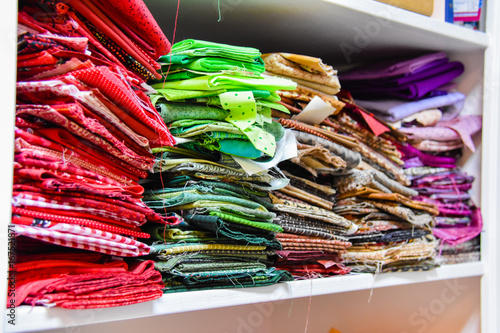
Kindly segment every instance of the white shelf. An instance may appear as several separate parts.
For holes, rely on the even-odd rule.
[[[485,226],[482,238],[482,262],[444,266],[428,272],[391,273],[374,276],[370,274],[353,274],[322,279],[288,282],[266,287],[239,289],[224,289],[168,294],[156,301],[115,308],[76,310],[22,306],[16,309],[16,327],[4,324],[7,333],[61,329],[101,323],[109,323],[140,318],[165,316],[194,311],[215,309],[250,304],[325,295],[332,295],[376,288],[386,288],[461,278],[481,277],[482,321],[484,332],[497,332],[500,324],[497,316],[500,293],[497,270],[499,265],[497,240],[500,236],[497,225],[500,179],[498,175],[500,135],[498,131],[500,127],[499,108],[500,50],[497,44],[500,28],[497,19],[500,12],[500,5],[492,0],[488,3],[487,33],[470,30],[371,0],[222,0],[218,1],[182,0],[180,6],[175,41],[192,38],[259,48],[263,52],[291,52],[319,57],[336,68],[368,59],[390,57],[432,51],[445,51],[455,60],[463,61],[467,67],[458,89],[470,95],[469,106],[484,111],[483,142],[478,144],[478,152],[473,156],[471,168],[477,170],[481,187],[479,191]],[[2,120],[2,190],[0,194],[2,231],[0,235],[1,249],[6,249],[6,224],[10,217],[12,153],[15,66],[7,66],[11,71],[4,73],[1,93],[4,109]],[[16,42],[14,6],[9,6],[0,14],[2,30],[2,63],[15,62]],[[178,1],[144,0],[171,42]],[[364,313],[367,322],[373,323],[376,318],[368,313]],[[5,277],[6,268],[2,267],[0,276]],[[357,304],[346,305],[355,311]],[[199,331],[203,330],[203,323],[199,322]]]
[[[177,28],[174,42],[189,38],[201,39],[237,45],[252,46],[264,52],[290,52],[315,56],[336,67],[343,64],[357,62],[371,58],[391,57],[426,51],[445,51],[449,53],[467,53],[485,49],[489,44],[489,36],[483,32],[471,30],[371,0],[254,0],[250,1],[236,0],[220,1],[220,10],[215,1],[182,0],[180,7]],[[160,0],[144,0],[168,37],[172,40],[177,2],[173,1],[167,2]]]
[[[442,266],[431,271],[417,272],[386,273],[377,275],[367,274],[351,274],[320,279],[304,280],[276,284],[271,286],[241,289],[222,289],[166,294],[160,299],[149,302],[120,307],[99,309],[71,310],[56,308],[50,308],[23,306],[16,308],[16,326],[7,325],[6,332],[19,332],[47,330],[70,327],[76,325],[80,326],[139,318],[168,315],[184,312],[212,309],[265,302],[275,302],[290,299],[348,292],[369,289],[436,281],[440,280],[482,276],[484,272],[484,265],[480,262]]]

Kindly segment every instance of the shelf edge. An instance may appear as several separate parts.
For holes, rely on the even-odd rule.
[[[304,280],[282,283],[264,287],[240,289],[226,289],[186,292],[169,294],[164,295],[161,299],[149,302],[114,308],[75,310],[23,306],[16,308],[17,326],[4,327],[6,332],[17,332],[55,329],[117,321],[172,314],[183,312],[198,311],[265,302],[280,302],[290,299],[326,295],[370,289],[461,278],[484,275],[484,263],[480,262],[460,264],[443,266],[430,271],[417,272],[386,273],[377,275],[367,274],[351,274],[319,279]]]

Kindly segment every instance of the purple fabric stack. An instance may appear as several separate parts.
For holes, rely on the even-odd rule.
[[[466,174],[453,162],[453,158],[436,156],[420,153],[426,162],[425,165],[419,157],[410,158],[406,161],[405,172],[412,181],[412,188],[420,193],[412,199],[435,204],[438,208],[440,213],[435,219],[435,226],[432,233],[443,242],[436,261],[440,263],[455,263],[479,260],[479,235],[482,229],[482,220],[480,208],[476,207],[471,198],[469,192],[473,185],[474,177]]]
[[[461,63],[452,61],[442,51],[411,58],[386,61],[360,66],[340,75],[342,86],[351,93],[355,100],[356,104],[401,133],[406,137],[406,141],[397,143],[405,161],[405,173],[412,182],[411,187],[420,193],[412,199],[435,204],[441,213],[436,217],[433,234],[442,241],[442,256],[441,263],[469,261],[479,255],[460,255],[461,259],[457,259],[458,247],[478,253],[478,246],[463,246],[467,242],[477,242],[477,238],[482,228],[481,212],[472,201],[469,194],[474,178],[462,171],[456,163],[464,148],[474,152],[475,148],[473,139],[475,134],[481,131],[482,119],[480,115],[462,114],[465,98],[464,94],[456,90],[453,80],[463,73],[464,67]],[[445,259],[447,250],[451,257]]]

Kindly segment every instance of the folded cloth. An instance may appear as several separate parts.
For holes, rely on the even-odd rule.
[[[387,100],[364,100],[356,98],[356,104],[374,113],[375,116],[380,119],[389,122],[395,122],[425,110],[438,108],[442,110],[442,119],[447,120],[455,118],[460,112],[462,110],[465,99],[465,95],[459,92],[451,92],[444,95],[435,96],[421,99],[415,101],[395,100],[397,99]]]
[[[296,130],[291,130],[299,143],[301,143],[313,146],[319,144],[326,148],[333,154],[338,156],[346,162],[346,171],[355,167],[361,162],[361,157],[359,153],[355,151],[348,149],[341,145],[326,139],[316,136],[316,135]]]
[[[40,226],[32,226],[17,224],[13,225],[12,230],[19,236],[24,236],[67,247],[82,249],[98,252],[111,255],[124,256],[142,256],[149,253],[149,247],[145,244],[126,237],[108,232],[95,229],[62,223],[48,223]],[[13,217],[13,223],[17,223],[20,218]]]
[[[91,87],[99,89],[102,93],[130,116],[150,127],[154,134],[147,137],[151,142],[152,146],[167,145],[172,145],[174,141],[161,118],[154,108],[149,100],[141,100],[130,87],[126,86],[125,81],[119,80],[117,76],[109,68],[101,66],[86,70],[73,71],[71,75],[80,80]]]
[[[150,51],[150,56],[155,59],[170,52],[171,45],[162,30],[145,4],[142,0],[106,0],[104,1],[92,1],[96,5],[101,5],[100,9],[104,11],[107,16],[111,16],[114,22],[119,24],[120,28],[126,27],[128,31],[128,36],[136,42],[144,40],[153,51],[143,48],[146,52]]]
[[[173,55],[184,55],[190,57],[219,57],[248,62],[260,62],[258,58],[262,55],[259,50],[251,47],[245,47],[199,40],[193,39],[187,39],[176,43],[172,46],[171,53]],[[170,55],[167,55],[160,59],[161,62],[164,59],[169,59]]]
[[[224,288],[245,288],[272,285],[281,282],[293,281],[294,279],[290,273],[284,270],[280,270],[273,267],[253,273],[245,272],[241,271],[236,274],[232,271],[228,272],[222,270],[218,273],[223,274],[231,274],[229,279],[211,278],[197,279],[196,283],[192,284],[183,283],[168,277],[164,277],[165,286],[164,293],[187,291],[204,290],[208,290]]]
[[[447,58],[446,53],[442,52],[435,52],[408,59],[393,59],[384,61],[380,61],[373,63],[359,66],[352,70],[342,74],[342,80],[368,80],[405,75],[417,73],[423,70],[428,66],[436,62],[439,62]]]
[[[483,223],[480,208],[475,208],[473,211],[470,224],[466,226],[447,227],[435,228],[433,230],[433,234],[438,238],[451,245],[457,245],[465,242],[474,238],[478,236],[482,230]]]
[[[298,55],[274,53],[262,55],[267,71],[294,80],[298,83],[316,89],[323,91],[324,88],[326,88],[325,92],[333,95],[340,91],[340,83],[336,74],[336,73],[331,66],[329,68],[318,59],[316,58]]]
[[[34,305],[54,306],[74,309],[99,308],[126,305],[157,299],[161,297],[163,284],[161,280],[161,274],[155,270],[152,261],[136,261],[128,264],[121,260],[111,261],[105,257],[90,257],[85,253],[62,253],[60,255],[46,254],[43,258],[18,256],[23,262],[16,265],[16,297],[14,298],[16,306],[23,304]]]
[[[378,72],[377,78],[365,79],[356,79],[350,80],[349,73],[342,77],[343,83],[343,87],[351,92],[356,98],[365,99],[374,99],[395,98],[409,100],[415,100],[437,91],[443,86],[462,74],[464,70],[463,64],[459,62],[452,62],[445,58],[440,57],[438,60],[431,61],[420,67],[418,71],[409,72],[399,75],[389,75],[383,70]],[[389,67],[393,65],[398,65],[399,60],[395,60]],[[385,63],[380,66],[387,68]],[[351,71],[356,73],[356,67]]]
[[[410,197],[419,194],[414,190],[404,186],[388,177],[383,173],[375,169],[363,170],[353,169],[350,175],[346,177],[340,177],[336,184],[340,193],[353,191],[362,187],[367,186],[379,191],[387,193],[395,192]]]
[[[247,62],[217,57],[202,57],[200,58],[196,58],[192,61],[185,64],[170,66],[170,71],[166,78],[171,78],[171,73],[177,70],[189,70],[203,72],[222,72],[256,74],[262,74],[265,70],[263,62],[258,60],[261,58],[257,58],[252,62]],[[165,60],[169,61],[170,54],[165,56],[161,57],[159,61]]]
[[[410,140],[416,140],[447,141],[456,141],[461,140],[465,146],[474,152],[475,148],[472,138],[473,135],[480,131],[482,124],[482,116],[467,115],[469,116],[460,116],[452,120],[439,122],[433,127],[409,127],[401,128],[400,131],[407,134]]]
[[[152,85],[153,88],[170,88],[192,90],[210,90],[227,89],[251,89],[274,90],[293,90],[297,85],[290,80],[279,78],[251,77],[220,75],[205,75],[200,77],[179,81],[171,81],[163,83],[157,83]]]

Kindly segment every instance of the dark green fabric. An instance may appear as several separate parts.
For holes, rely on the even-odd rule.
[[[293,276],[287,271],[270,268],[266,275],[260,275],[248,277],[242,277],[225,280],[202,282],[192,285],[187,285],[169,278],[164,277],[165,289],[163,289],[164,293],[180,292],[187,291],[193,291],[228,288],[244,288],[264,286],[272,285],[281,282],[293,281]]]
[[[170,196],[167,198],[163,198],[155,193],[153,190],[149,194],[145,194],[143,201],[146,205],[153,209],[158,209],[162,210],[166,208],[184,205],[198,201],[204,200],[205,201],[212,201],[232,203],[255,209],[260,208],[264,209],[261,205],[252,201],[231,196],[208,194],[181,192],[178,193],[174,196]]]
[[[206,190],[214,188],[224,189],[228,191],[235,192],[240,196],[259,203],[269,210],[273,208],[273,204],[271,203],[267,192],[252,190],[243,186],[234,183],[220,182],[205,180],[197,180],[196,178],[187,176],[179,176],[171,180],[163,182],[164,188],[183,188],[191,186],[202,189],[206,188]],[[276,214],[260,210],[261,211],[247,211],[243,214],[248,214],[249,217],[260,217],[268,220],[275,218]],[[224,206],[223,209],[232,212],[241,211],[242,206],[235,206],[233,210],[230,210],[231,207]]]

